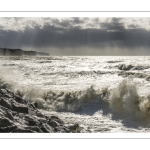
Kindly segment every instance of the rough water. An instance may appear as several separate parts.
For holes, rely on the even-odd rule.
[[[8,88],[25,99],[31,101],[36,101],[40,110],[47,115],[52,114],[56,114],[67,123],[79,123],[82,129],[82,132],[132,132],[150,132],[150,64],[149,66],[150,57],[146,56],[80,56],[52,56],[48,57],[0,57],[0,77],[1,75],[0,85]]]

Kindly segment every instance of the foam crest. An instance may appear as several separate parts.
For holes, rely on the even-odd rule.
[[[137,88],[135,84],[128,80],[123,80],[117,87],[111,90],[108,102],[113,111],[119,113],[128,113],[133,116],[140,119],[150,119],[150,96],[147,96],[143,97],[138,94]]]
[[[105,92],[106,89],[99,90],[95,90],[93,86],[90,86],[90,87],[84,90],[76,91],[62,91],[42,90],[34,88],[35,89],[30,88],[24,89],[21,90],[23,91],[18,90],[15,92],[16,94],[21,96],[22,98],[27,100],[29,101],[33,101],[38,103],[38,108],[46,109],[55,111],[74,112],[82,108],[86,105],[97,100],[101,100],[102,97],[106,97]]]
[[[121,113],[126,113],[141,119],[150,119],[150,96],[147,96],[143,97],[138,94],[138,91],[136,85],[130,80],[124,80],[119,83],[117,87],[112,89],[106,88],[105,87],[98,90],[95,89],[94,86],[90,86],[89,88],[78,91],[61,91],[45,90],[38,88],[35,84],[34,86],[28,85],[23,86],[20,82],[20,84],[13,81],[14,79],[13,80],[12,70],[6,69],[1,69],[1,73],[0,86],[2,88],[7,88],[14,92],[16,94],[25,99],[29,101],[33,101],[38,103],[38,108],[49,109],[49,110],[60,111],[65,111],[74,112],[82,108],[87,104],[93,102],[97,100],[103,100],[108,102],[110,106],[110,107],[114,112]],[[11,76],[7,73],[10,72],[12,78],[9,77]]]
[[[105,97],[106,91],[106,89],[99,90],[95,90],[94,87],[95,86],[90,86],[89,88],[78,91],[63,91],[43,90],[34,86],[22,86],[14,82],[7,81],[7,82],[1,78],[0,85],[1,88],[7,88],[14,92],[17,96],[18,95],[24,99],[28,100],[29,101],[33,101],[38,103],[38,108],[47,109],[57,111],[67,111],[72,112],[76,111],[80,109],[87,104],[91,102],[101,98],[101,97]]]
[[[116,88],[112,89],[109,99],[110,107],[115,111],[119,111],[124,110],[128,112],[130,112],[134,110],[134,106],[138,101],[138,95],[136,86],[134,84],[130,83],[126,80],[123,80]]]
[[[76,111],[80,109],[88,103],[97,100],[99,97],[100,99],[101,94],[100,92],[95,90],[93,86],[90,87],[86,89],[81,91],[75,91],[67,92],[62,91],[60,92],[49,91],[45,93],[44,92],[43,99],[44,99],[46,104],[44,106],[47,108],[58,111],[67,111],[72,112]]]

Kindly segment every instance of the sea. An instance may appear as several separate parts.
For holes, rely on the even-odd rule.
[[[141,133],[150,132],[150,56],[44,56],[30,57],[24,56],[20,57],[16,56],[8,56],[4,57],[0,56],[0,87],[6,87],[24,99],[33,102],[37,102],[39,110],[46,115],[56,115],[60,118],[67,124],[79,123],[81,129],[81,133],[130,133],[139,132]]]

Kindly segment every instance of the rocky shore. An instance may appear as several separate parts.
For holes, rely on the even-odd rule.
[[[77,124],[67,125],[58,117],[54,115],[50,116],[47,116],[41,113],[38,109],[38,104],[35,102],[29,102],[16,95],[6,88],[1,88],[0,91],[0,132],[3,133],[51,133],[56,133],[54,132],[63,133],[75,133],[80,132],[80,126]]]

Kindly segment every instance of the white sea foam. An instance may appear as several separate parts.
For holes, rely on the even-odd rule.
[[[77,120],[82,124],[93,131],[99,125],[100,117],[102,122],[101,126],[104,125],[112,131],[128,131],[128,128],[123,125],[128,126],[122,114],[127,114],[125,116],[137,118],[141,122],[145,120],[149,120],[150,112],[150,95],[149,97],[150,85],[149,80],[145,79],[145,75],[149,76],[149,61],[150,57],[79,57],[73,57],[75,56],[65,57],[54,56],[52,57],[32,57],[30,58],[26,57],[22,58],[16,57],[8,58],[10,57],[4,57],[0,58],[0,76],[2,77],[1,86],[10,88],[13,92],[30,101],[35,101],[38,103],[38,107],[50,112],[54,111],[58,114],[65,118],[68,118],[67,121]],[[119,64],[125,64],[126,66],[133,65],[135,68],[138,67],[138,69],[122,70],[118,69]],[[139,129],[134,128],[134,122],[131,118],[130,122],[133,129],[129,130],[137,133]],[[95,124],[93,123],[94,115],[99,116]],[[120,121],[118,127],[118,121],[116,118],[120,119],[125,123],[121,125]],[[112,127],[105,122],[116,124]],[[148,131],[143,126],[142,131]],[[75,114],[80,111],[81,115]],[[83,121],[88,117],[88,121]]]
[[[150,120],[150,96],[140,96],[138,93],[136,85],[134,84],[129,80],[123,80],[117,87],[111,90],[109,100],[108,99],[110,106],[114,112],[123,113],[129,113],[132,117],[136,117],[137,119],[144,120]]]

